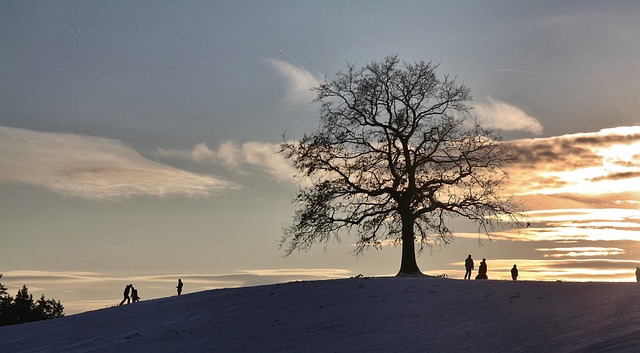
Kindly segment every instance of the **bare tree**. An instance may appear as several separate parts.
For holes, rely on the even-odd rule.
[[[369,247],[381,247],[386,240],[402,246],[402,259],[399,274],[421,274],[416,261],[416,242],[421,250],[436,243],[448,243],[454,235],[449,225],[452,219],[460,217],[475,221],[479,231],[487,234],[506,219],[513,222],[518,220],[518,204],[500,192],[507,176],[503,168],[516,160],[516,156],[502,143],[499,134],[483,128],[471,115],[468,104],[471,100],[469,89],[448,76],[439,79],[435,73],[437,65],[422,61],[402,64],[395,54],[380,62],[373,62],[360,69],[351,64],[332,81],[325,80],[316,90],[321,107],[321,123],[318,130],[296,142],[282,142],[281,149],[308,181],[302,183],[295,202],[301,206],[295,213],[292,224],[285,226],[280,246],[287,245],[286,256],[297,250],[308,251],[313,244],[339,240],[342,233],[357,232],[356,255]]]

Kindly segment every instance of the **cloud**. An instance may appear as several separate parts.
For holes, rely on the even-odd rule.
[[[553,241],[557,242],[596,241],[637,241],[640,237],[640,210],[636,209],[614,208],[586,208],[584,209],[564,209],[529,211],[525,213],[530,221],[530,226],[513,230],[492,233],[492,239],[497,240],[530,241]]]
[[[161,196],[177,195],[190,196],[207,196],[220,191],[237,188],[236,184],[211,176],[199,175],[149,160],[143,157],[132,148],[116,140],[97,137],[72,134],[41,132],[0,126],[0,182],[9,183],[21,183],[45,188],[62,194],[89,199],[115,199],[140,195]]]
[[[539,136],[543,131],[543,127],[537,119],[527,114],[519,108],[504,102],[488,97],[486,103],[474,102],[472,106],[474,110],[472,111],[481,122],[483,126],[487,128],[511,131],[526,131]]]
[[[520,195],[544,194],[549,195],[575,195],[581,197],[583,201],[587,200],[589,195],[619,195],[637,192],[637,185],[640,180],[640,164],[638,160],[640,148],[640,126],[629,126],[601,130],[597,132],[571,134],[546,138],[525,139],[506,142],[519,156],[518,161],[508,169],[511,187]],[[604,200],[615,201],[611,198],[601,196],[599,203]],[[598,201],[594,197],[587,202]]]
[[[602,176],[596,177],[589,180],[593,181],[614,180],[620,180],[627,179],[640,178],[640,171],[627,171],[629,172],[625,172],[613,173]]]
[[[158,148],[157,153],[159,156],[169,158],[186,160],[193,161],[203,164],[210,164],[219,162],[216,152],[211,150],[206,144],[200,143],[195,146],[191,149],[182,150],[174,149],[168,149]]]
[[[120,277],[97,272],[65,271],[23,270],[4,271],[1,281],[6,284],[29,283],[37,283],[42,286],[47,283],[55,283],[66,285],[73,283],[91,285],[97,282],[105,283],[110,282],[163,283],[174,283],[179,278],[186,282],[205,284],[212,286],[226,285],[231,282],[237,282],[237,286],[243,286],[268,283],[276,283],[273,278],[282,279],[286,281],[308,279],[313,280],[348,277],[352,272],[346,269],[326,268],[306,268],[302,269],[290,268],[283,269],[270,269],[240,270],[228,273],[209,274],[205,273],[185,274],[168,274]]]
[[[122,298],[122,291],[125,285],[132,283],[145,300],[175,295],[175,286],[179,277],[185,285],[185,293],[192,293],[212,289],[253,286],[304,280],[319,280],[352,277],[352,272],[348,270],[332,268],[322,269],[312,269],[274,269],[240,270],[228,273],[194,273],[120,276],[113,274],[90,272],[24,270],[5,271],[0,282],[8,288],[8,293],[14,294],[25,284],[36,298],[43,292],[47,298],[54,298],[61,301],[65,308],[65,313],[70,314],[113,306],[117,305]],[[103,294],[112,292],[113,296],[106,299]]]
[[[2,282],[29,283],[33,282],[44,283],[62,283],[66,284],[71,283],[86,283],[104,280],[101,273],[93,272],[71,271],[54,271],[24,270],[3,271]]]
[[[545,138],[513,140],[507,143],[521,155],[517,166],[530,169],[538,169],[543,165],[545,170],[561,170],[581,168],[596,166],[601,166],[605,157],[617,159],[620,164],[626,159],[633,162],[639,151],[628,147],[640,145],[640,126],[626,126],[585,133],[577,133]],[[606,150],[620,145],[624,150],[624,157],[618,152],[612,155],[607,154]]]
[[[212,165],[219,164],[238,173],[247,174],[253,172],[269,175],[272,179],[284,181],[293,181],[296,171],[280,152],[280,144],[253,141],[240,144],[229,140],[220,144],[216,150],[213,150],[204,144],[199,144],[188,150],[181,150],[159,149],[158,154],[164,157],[177,158],[192,160],[199,163]]]
[[[585,257],[604,256],[621,255],[625,254],[625,250],[620,248],[611,247],[607,248],[603,247],[569,247],[565,248],[559,247],[561,248],[538,248],[534,250],[544,252],[544,257],[560,258],[565,257]]]
[[[273,59],[265,59],[266,62],[275,69],[281,75],[287,80],[287,94],[283,102],[291,108],[312,108],[311,104],[315,98],[315,94],[312,89],[320,84],[322,79],[322,75],[318,73],[313,73],[303,67],[286,61]]]

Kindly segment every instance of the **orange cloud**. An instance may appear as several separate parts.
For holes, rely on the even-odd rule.
[[[534,250],[544,252],[544,257],[560,258],[567,257],[591,257],[602,256],[621,255],[626,253],[624,249],[618,248],[592,247],[560,247],[556,248],[538,248]]]
[[[598,241],[640,241],[640,210],[625,208],[583,208],[581,209],[561,209],[529,211],[524,213],[530,221],[527,227],[492,233],[491,238],[495,240],[534,242],[551,241],[555,242]],[[465,235],[455,234],[458,236],[469,237]]]
[[[615,194],[619,195],[637,192],[637,186],[640,181],[640,164],[637,160],[640,148],[640,126],[603,129],[598,132],[573,134],[554,137],[511,141],[507,142],[519,155],[518,161],[508,169],[510,187],[518,196],[533,195],[555,195],[562,199],[586,203],[596,207],[610,207],[615,204],[619,205],[621,200],[609,196]]]

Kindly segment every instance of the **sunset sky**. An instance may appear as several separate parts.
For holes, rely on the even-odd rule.
[[[518,163],[509,168],[509,189],[524,206],[531,225],[513,231],[493,233],[490,240],[464,221],[453,224],[457,236],[451,244],[423,252],[417,261],[426,274],[463,278],[465,257],[487,258],[490,279],[507,279],[512,264],[518,264],[521,280],[633,281],[640,255],[640,5],[628,1],[178,1],[7,1],[0,3],[0,274],[11,295],[26,284],[32,293],[61,300],[68,314],[118,304],[126,284],[133,283],[143,300],[173,295],[178,277],[183,279],[185,293],[207,289],[299,280],[396,274],[400,264],[400,248],[390,247],[353,256],[352,237],[285,258],[278,246],[283,225],[291,221],[295,209],[292,200],[297,186],[290,164],[277,152],[284,133],[295,139],[318,128],[319,114],[310,88],[354,62],[358,67],[396,53],[404,60],[429,60],[439,64],[438,75],[449,74],[472,89],[474,113],[489,128],[500,130],[505,141],[521,153]]]

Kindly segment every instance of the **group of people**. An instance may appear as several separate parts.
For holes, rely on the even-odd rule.
[[[471,274],[474,269],[474,262],[472,258],[472,255],[468,255],[467,259],[465,261],[465,269],[466,271],[464,276],[464,280],[471,279]],[[488,279],[487,274],[487,267],[486,260],[484,257],[481,262],[478,270],[478,274],[476,275],[475,279]],[[512,280],[516,281],[518,277],[518,269],[516,264],[514,264],[511,270],[511,274]],[[640,282],[640,267],[636,267],[635,273],[637,282]]]
[[[465,271],[464,279],[471,279],[471,275],[473,270],[475,269],[473,260],[471,255],[469,255],[465,261],[465,267],[466,273]],[[488,279],[487,272],[487,267],[486,260],[484,257],[481,262],[478,270],[478,274],[476,275],[475,279]],[[518,274],[517,264],[514,264],[511,270],[511,276],[514,281],[517,280]]]
[[[137,289],[134,288],[132,284],[130,284],[125,287],[123,300],[121,301],[119,305],[123,305],[126,300],[127,304],[128,304],[132,302],[134,303],[139,301],[138,293]]]
[[[128,304],[132,302],[134,303],[139,301],[141,299],[139,298],[137,289],[134,288],[132,284],[130,284],[126,286],[123,294],[124,296],[123,300],[121,301],[119,305],[123,305],[126,301]],[[183,282],[179,278],[178,280],[178,285],[176,286],[178,295],[181,295],[183,286]]]

